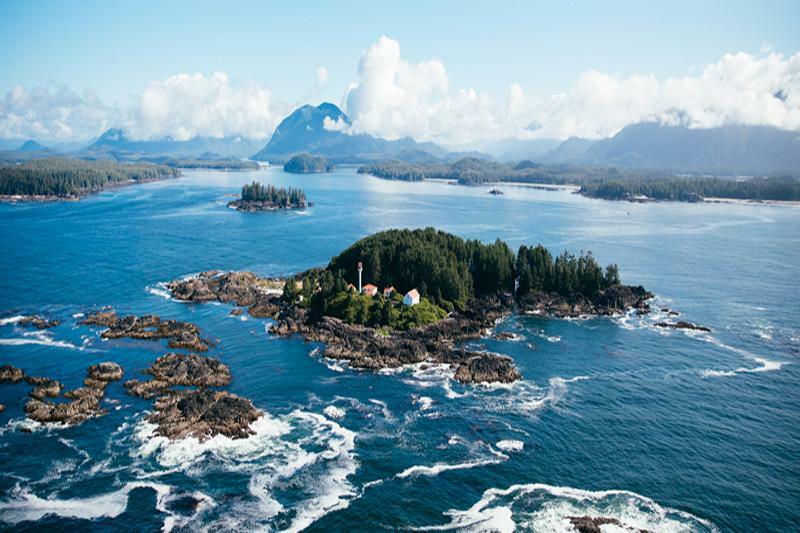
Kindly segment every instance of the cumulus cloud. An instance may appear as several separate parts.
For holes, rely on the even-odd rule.
[[[321,86],[327,83],[329,78],[329,74],[325,66],[320,66],[317,70],[317,84]]]
[[[124,119],[120,109],[104,105],[93,92],[89,91],[79,94],[64,86],[54,87],[36,87],[29,89],[18,86],[8,92],[0,102],[0,138],[32,138],[51,141],[66,141],[89,138],[101,132],[108,127]]]
[[[471,88],[451,90],[445,66],[436,59],[413,63],[402,58],[399,43],[387,37],[382,37],[364,52],[358,66],[357,77],[345,94],[344,103],[352,121],[352,130],[390,138],[407,136],[446,143],[461,143],[505,137],[535,138],[576,136],[592,138],[608,137],[631,123],[650,121],[704,128],[733,124],[769,125],[787,129],[800,129],[800,54],[789,57],[767,50],[755,55],[741,53],[725,55],[720,61],[707,65],[699,75],[660,79],[648,73],[621,77],[593,70],[583,74],[567,91],[544,98],[530,97],[520,84],[511,83],[505,102],[497,102]]]
[[[256,85],[240,86],[233,84],[225,73],[216,72],[209,77],[199,74],[177,74],[164,80],[150,83],[140,97],[135,119],[128,129],[133,138],[153,138],[171,136],[177,140],[187,140],[197,136],[223,137],[237,135],[258,139],[263,139],[271,135],[283,115],[284,109],[279,114],[271,105],[271,95],[269,91]]]

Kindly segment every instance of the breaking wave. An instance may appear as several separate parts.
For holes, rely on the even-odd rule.
[[[623,526],[606,526],[607,531],[622,531],[641,530],[665,532],[718,532],[718,528],[710,522],[685,512],[662,506],[650,499],[632,492],[616,490],[602,491],[592,491],[534,483],[513,485],[506,489],[493,488],[484,492],[482,498],[468,510],[451,510],[444,513],[450,517],[449,524],[419,528],[423,530],[455,530],[513,532],[518,529],[538,531],[576,531],[568,517],[603,517],[615,520]]]

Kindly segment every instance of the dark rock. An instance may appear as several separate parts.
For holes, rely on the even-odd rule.
[[[639,533],[649,533],[647,530],[628,527],[615,518],[609,517],[593,517],[587,515],[583,516],[568,516],[567,518],[578,533],[602,533],[602,526],[607,525],[614,526],[627,531]]]
[[[191,278],[172,281],[167,286],[174,298],[185,301],[203,302],[216,301],[255,308],[257,311],[261,308],[272,305],[276,307],[280,297],[274,293],[281,291],[284,280],[261,278],[250,272],[230,272],[208,271]]]
[[[517,338],[515,334],[511,332],[500,332],[492,335],[492,338],[496,340],[512,340]]]
[[[35,385],[31,392],[29,394],[30,396],[39,400],[43,400],[48,397],[52,398],[56,397],[61,393],[63,386],[59,381],[48,378],[40,378],[41,380],[37,382],[32,381],[38,378],[32,378],[25,380],[30,384]]]
[[[241,308],[237,308],[239,307],[232,309],[230,313],[231,316],[238,316],[242,315],[244,310]]]
[[[647,314],[650,310],[650,305],[646,302],[654,296],[641,286],[614,285],[600,292],[592,301],[580,295],[572,299],[568,299],[555,293],[545,293],[541,292],[525,295],[519,302],[520,309],[525,313],[552,316],[561,318],[587,316],[607,316],[633,309],[640,314]]]
[[[31,326],[37,329],[48,329],[59,325],[61,321],[57,320],[49,320],[42,317],[36,316],[29,316],[25,317],[18,322],[18,325],[23,326]]]
[[[193,436],[202,441],[220,434],[232,438],[246,438],[254,433],[249,426],[264,414],[248,400],[228,392],[202,389],[191,391],[173,391],[158,399],[155,404],[155,410],[147,419],[157,425],[156,434],[175,440]]]
[[[156,315],[132,316],[118,317],[114,311],[103,311],[89,314],[82,323],[88,325],[97,325],[109,327],[101,333],[101,337],[108,339],[128,338],[148,340],[169,339],[168,346],[172,348],[199,351],[207,351],[210,345],[209,341],[200,337],[198,327],[191,323],[168,319],[163,320]]]
[[[468,360],[459,364],[454,375],[455,379],[463,383],[511,383],[520,380],[522,376],[509,357],[496,354],[486,353],[475,354]]]
[[[692,323],[684,321],[679,321],[675,323],[659,322],[655,324],[656,327],[676,329],[680,329],[693,330],[705,332],[711,332],[711,329],[705,326],[699,325]]]
[[[165,393],[173,386],[219,387],[228,385],[231,380],[230,370],[226,365],[215,359],[195,354],[183,354],[171,353],[158,358],[144,373],[153,377],[148,381],[131,380],[125,383],[125,387],[131,394],[144,398],[152,398]]]
[[[6,408],[5,405],[1,404],[0,405],[0,413],[4,412]]]

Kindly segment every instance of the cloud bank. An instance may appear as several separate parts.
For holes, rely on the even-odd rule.
[[[342,104],[352,123],[329,121],[325,129],[354,133],[367,133],[391,139],[406,137],[452,145],[514,137],[527,138],[608,137],[631,123],[650,121],[701,128],[735,124],[766,125],[795,130],[800,129],[800,53],[788,57],[765,49],[757,54],[743,53],[728,54],[699,70],[699,74],[660,79],[648,73],[622,77],[594,70],[586,72],[562,93],[541,97],[517,83],[510,83],[506,95],[497,98],[473,88],[452,88],[444,63],[435,58],[414,62],[402,56],[399,42],[383,36],[362,53],[354,78],[344,93]],[[288,104],[274,101],[268,88],[236,83],[223,72],[208,75],[181,73],[147,85],[136,100],[127,105],[105,105],[91,90],[79,94],[66,87],[15,87],[0,100],[0,138],[31,138],[60,141],[86,140],[111,127],[123,127],[132,138],[149,139],[170,136],[181,141],[197,136],[221,137],[238,135],[265,140],[291,109]],[[315,71],[314,94],[330,83],[327,69],[322,65]]]

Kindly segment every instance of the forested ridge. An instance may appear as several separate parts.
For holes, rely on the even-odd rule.
[[[67,197],[100,190],[110,184],[129,182],[140,182],[163,179],[179,176],[180,170],[168,166],[145,163],[127,164],[106,160],[83,160],[63,158],[46,158],[33,160],[18,164],[0,166],[0,195],[21,195]]]
[[[517,281],[516,297],[520,299],[537,292],[558,294],[568,300],[583,298],[591,301],[609,287],[620,283],[616,265],[610,265],[603,269],[589,252],[576,256],[566,252],[554,258],[543,246],[521,247],[516,255],[504,241],[498,240],[488,244],[475,240],[468,240],[431,228],[411,230],[386,230],[361,239],[332,259],[326,268],[312,270],[286,284],[284,297],[292,301],[300,301],[313,315],[338,317],[352,323],[405,329],[440,319],[449,311],[466,311],[471,299],[505,292],[514,294]],[[379,295],[375,297],[357,294],[349,285],[358,285],[357,265],[363,263],[362,282],[379,286]],[[422,296],[421,304],[408,308],[401,304],[402,293],[416,288]],[[391,298],[384,298],[380,291],[387,287],[394,287],[397,291]],[[295,281],[299,281],[302,287],[295,287]]]
[[[656,170],[624,169],[594,166],[544,165],[529,161],[522,161],[515,163],[501,163],[472,158],[465,158],[448,165],[441,163],[408,163],[397,161],[364,165],[357,171],[386,179],[410,181],[419,181],[425,179],[452,179],[463,185],[478,185],[494,182],[508,182],[580,186],[579,193],[586,196],[611,200],[627,200],[645,196],[650,200],[699,201],[708,197],[761,200],[800,200],[800,180],[793,176],[779,176],[744,178],[689,176],[678,176],[671,172]]]

